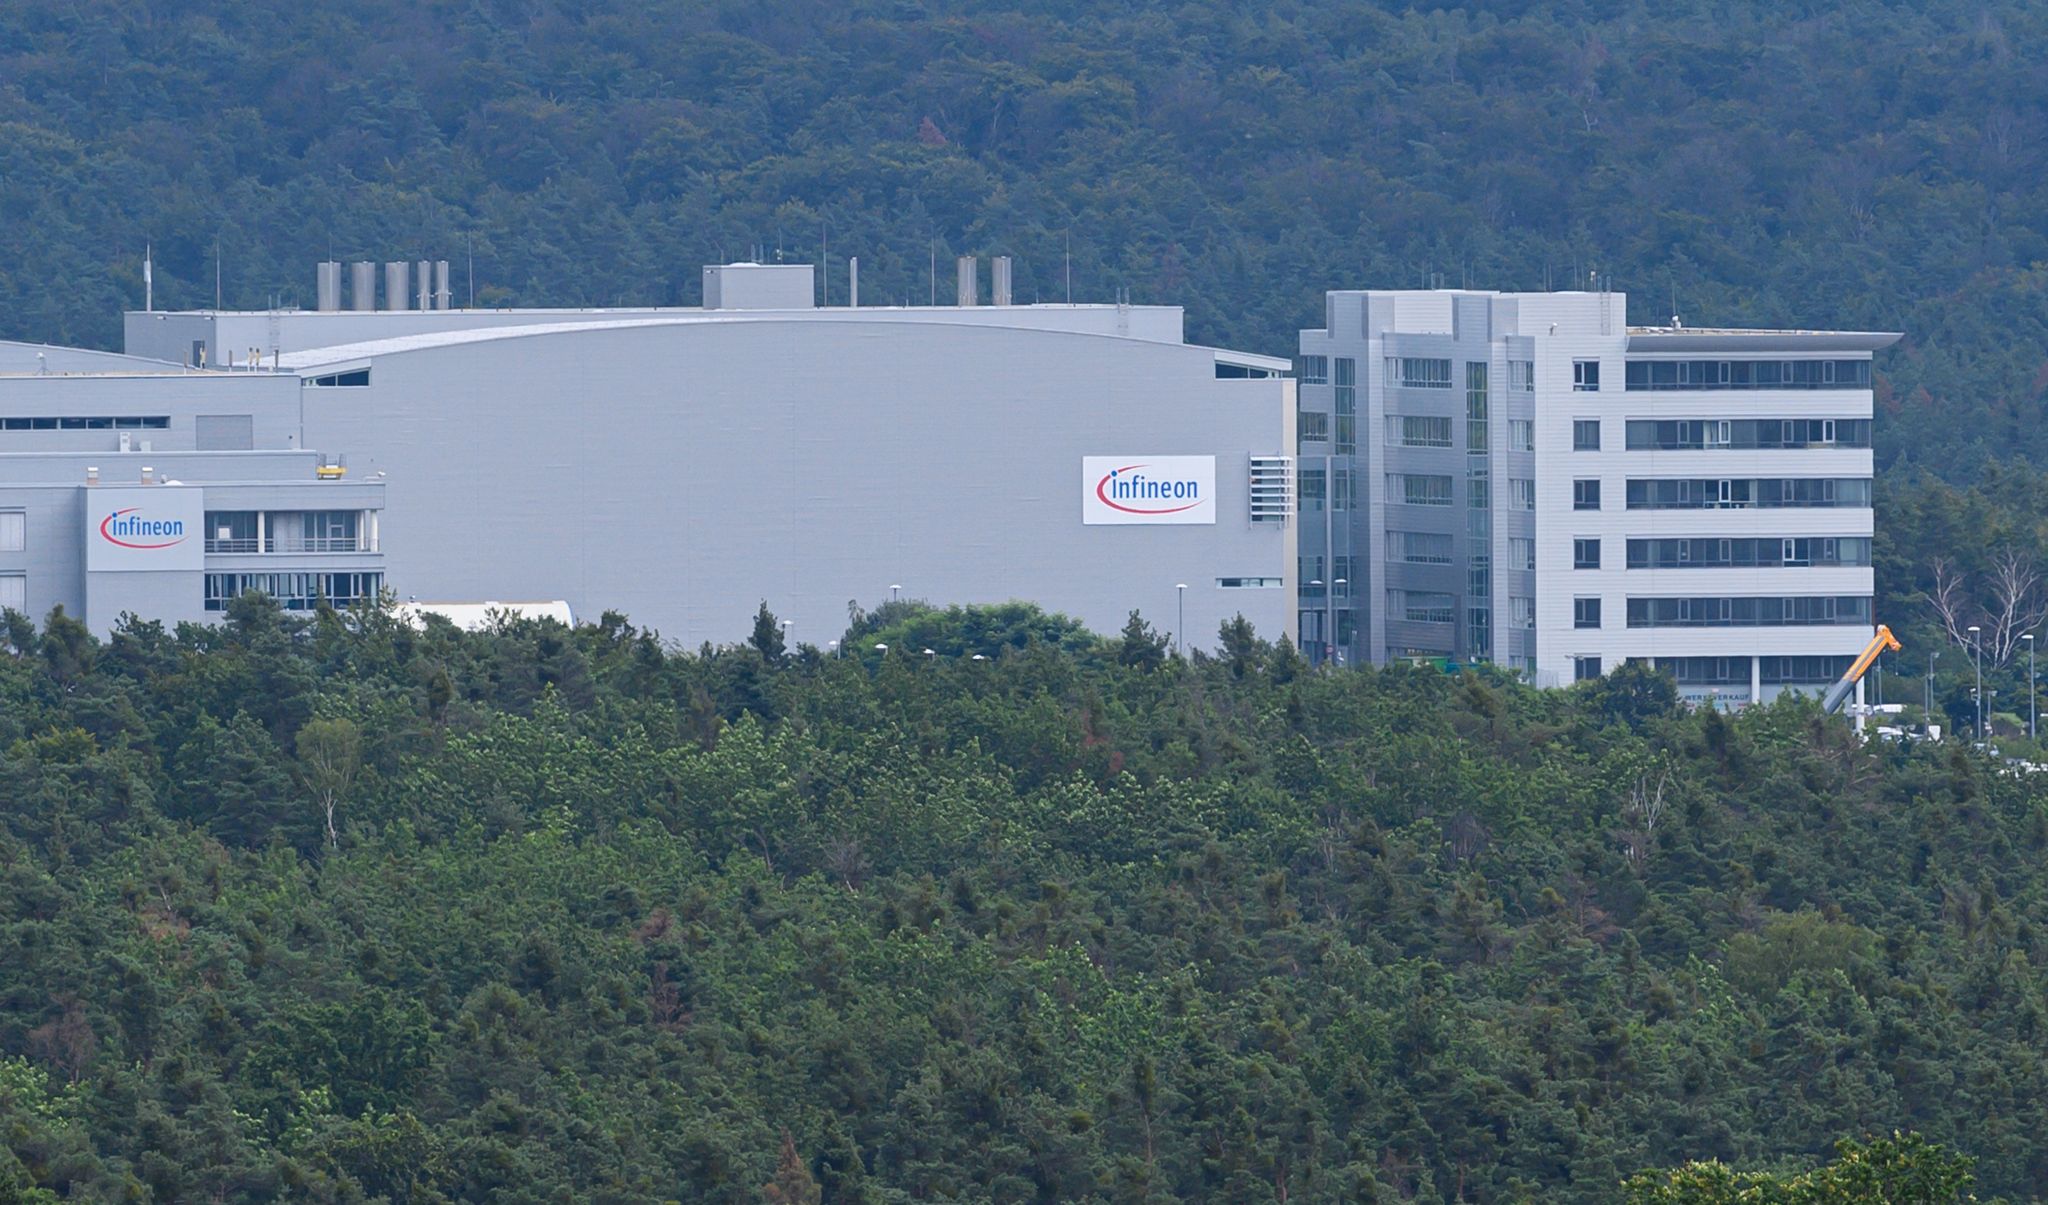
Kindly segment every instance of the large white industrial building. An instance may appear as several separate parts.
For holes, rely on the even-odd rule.
[[[951,604],[1025,599],[1113,632],[1133,609],[1203,645],[1237,613],[1276,639],[1293,624],[1295,551],[1291,498],[1294,396],[1288,361],[1186,344],[1177,306],[1008,305],[1007,263],[998,260],[992,296],[972,259],[961,262],[959,305],[908,308],[817,305],[809,266],[727,265],[706,269],[704,308],[635,310],[460,310],[417,305],[409,265],[391,265],[381,309],[372,302],[378,274],[355,273],[357,308],[339,308],[339,265],[322,267],[320,310],[128,314],[126,357],[0,362],[0,488],[16,455],[43,466],[55,452],[87,454],[104,483],[135,481],[171,447],[207,453],[212,491],[243,457],[294,453],[315,488],[365,490],[355,526],[316,541],[273,539],[283,503],[204,502],[207,548],[302,575],[309,554],[358,573],[364,557],[401,601],[562,600],[580,617],[614,609],[678,642],[738,640],[764,600],[802,641],[822,646],[845,630],[849,607],[901,595]],[[249,566],[206,563],[204,581],[176,583],[174,605],[125,592],[125,608],[182,617],[202,612],[235,585],[361,588],[367,579],[239,577]],[[89,400],[121,389],[159,425],[125,444],[114,427],[13,431],[7,414],[129,414]],[[27,608],[84,599],[87,584],[69,559],[22,563]],[[56,473],[83,490],[86,466],[64,462]],[[252,481],[280,471],[251,459]]]

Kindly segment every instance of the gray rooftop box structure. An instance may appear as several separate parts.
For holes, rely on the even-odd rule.
[[[741,263],[706,266],[703,271],[703,308],[710,310],[753,310],[806,309],[815,305],[815,279],[812,265],[774,265]]]

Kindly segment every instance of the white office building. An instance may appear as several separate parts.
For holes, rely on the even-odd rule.
[[[1568,684],[1638,658],[1672,672],[1686,698],[1734,704],[1831,683],[1872,636],[1872,354],[1897,340],[1892,333],[1628,326],[1625,295],[1611,292],[1511,293],[1434,290],[1329,292],[1324,328],[1301,332],[1299,365],[1300,641],[1312,658],[1382,663],[1399,658],[1502,662],[1544,685]]]

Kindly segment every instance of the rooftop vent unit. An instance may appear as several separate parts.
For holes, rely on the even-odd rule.
[[[317,266],[316,288],[318,312],[335,312],[341,310],[341,262],[329,260],[320,262]]]
[[[356,312],[371,312],[375,310],[376,276],[376,263],[369,261],[359,261],[351,264],[351,309]]]

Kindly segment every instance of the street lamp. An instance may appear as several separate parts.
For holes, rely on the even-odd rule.
[[[839,640],[832,640],[828,642],[828,651],[835,657],[839,656],[840,644]]]
[[[1933,724],[1933,697],[1935,665],[1939,649],[1930,650],[1928,670],[1926,681],[1926,691],[1924,709],[1923,725]]]
[[[1329,648],[1329,633],[1326,627],[1319,642],[1319,648],[1322,659],[1327,659]],[[1320,579],[1313,579],[1307,584],[1311,588],[1318,591],[1324,591],[1326,598],[1325,618],[1327,622],[1327,593],[1324,589],[1324,582]]]
[[[786,650],[792,647],[789,641],[790,635],[790,631],[793,626],[793,620],[784,619],[780,621],[779,625],[781,629],[785,648]]]
[[[1976,721],[1977,734],[1980,741],[1985,740],[1984,725],[1984,706],[1981,667],[1981,643],[1978,636],[1982,628],[1978,625],[1970,625],[1967,630],[1970,634],[1975,668]]]
[[[1176,583],[1177,597],[1177,623],[1175,635],[1175,648],[1177,653],[1183,652],[1184,647],[1183,639],[1185,619],[1185,592],[1188,587],[1187,583]]]
[[[2030,740],[2035,739],[2037,730],[2037,690],[2035,680],[2035,635],[2028,632],[2020,638],[2026,642],[2029,656],[2029,686],[2030,704],[2028,736]]]
[[[1334,606],[1334,596],[1348,586],[1348,579],[1339,577],[1332,581],[1326,604],[1327,622],[1329,626],[1328,637],[1328,647],[1331,652],[1332,663],[1336,661],[1339,632],[1335,625]]]
[[[897,601],[901,588],[901,584],[891,584],[889,588],[891,592],[891,602]]]

